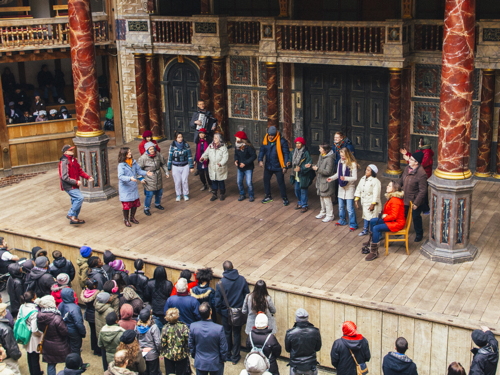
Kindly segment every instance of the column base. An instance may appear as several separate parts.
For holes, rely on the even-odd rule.
[[[400,178],[403,172],[402,170],[386,170],[383,174],[384,177],[395,179],[396,178]]]
[[[475,172],[474,175],[474,177],[479,178],[489,178],[493,175],[491,173],[487,172],[488,173],[479,172]]]
[[[82,194],[84,198],[84,201],[89,203],[103,201],[110,199],[118,195],[118,194],[117,190],[110,186],[102,190],[90,192],[91,191],[82,191]]]
[[[470,261],[474,260],[474,259],[477,254],[478,249],[474,246],[470,244],[466,247],[461,249],[452,250],[445,248],[440,248],[436,246],[430,241],[428,240],[420,249],[421,254],[433,261],[438,262],[452,264],[456,264]]]

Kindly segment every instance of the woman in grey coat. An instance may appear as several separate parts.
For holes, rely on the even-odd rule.
[[[268,328],[271,329],[273,334],[277,331],[276,323],[273,315],[276,313],[276,308],[271,298],[268,293],[266,284],[263,280],[259,280],[255,285],[253,292],[246,295],[244,303],[242,307],[242,311],[244,314],[248,314],[245,332],[249,335],[255,325],[255,319],[259,312],[265,313],[268,318]]]
[[[321,206],[321,212],[315,217],[318,219],[323,219],[322,221],[326,223],[327,222],[333,221],[334,217],[333,210],[332,197],[335,193],[335,185],[327,182],[327,178],[334,173],[335,159],[335,154],[332,150],[330,145],[325,143],[319,146],[320,155],[317,164],[311,167],[316,171],[316,183],[317,193],[320,198]]]
[[[161,169],[163,169],[168,179],[169,173],[165,159],[156,149],[154,142],[147,142],[145,145],[145,153],[138,159],[138,163],[141,169],[152,172],[152,176],[146,176],[144,180],[144,189],[145,197],[144,212],[147,216],[151,216],[150,209],[153,196],[155,196],[155,207],[160,210],[164,210],[164,208],[161,204],[161,200],[163,193],[163,183]]]

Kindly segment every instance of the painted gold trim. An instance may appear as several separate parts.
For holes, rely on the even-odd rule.
[[[153,136],[153,140],[161,140],[165,139],[165,136]]]
[[[488,75],[494,75],[495,69],[483,69],[483,74]]]
[[[404,69],[400,68],[389,68],[389,71],[392,73],[402,73],[402,70]]]
[[[273,65],[277,65],[277,63],[275,62],[265,62],[265,64],[270,66]]]
[[[385,174],[390,175],[401,175],[403,173],[402,170],[386,170]]]
[[[466,179],[472,177],[472,174],[470,170],[466,170],[462,172],[445,172],[438,169],[437,168],[434,172],[435,176],[443,179],[452,180],[461,180]]]
[[[105,134],[104,130],[97,130],[99,131],[87,132],[83,132],[77,131],[75,135],[76,135],[76,137],[90,138],[91,137],[97,137],[101,135]]]
[[[475,171],[474,176],[482,178],[487,178],[491,177],[491,173],[476,172]]]
[[[496,179],[500,179],[500,174],[496,173],[495,173],[491,176]]]

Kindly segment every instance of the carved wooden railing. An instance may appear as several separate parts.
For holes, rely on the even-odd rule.
[[[151,20],[152,26],[152,38],[154,43],[161,43],[184,44],[191,44],[192,36],[192,21],[186,21],[186,18],[178,17],[170,17],[167,19],[163,17],[161,18],[154,18]]]
[[[443,35],[444,21],[440,20],[414,20],[412,29],[413,29],[412,36],[413,36],[412,47],[413,51],[442,51],[443,39]]]
[[[257,45],[259,44],[261,38],[261,34],[260,27],[261,23],[258,21],[250,20],[241,20],[234,18],[228,18],[227,25],[228,38],[229,44]]]

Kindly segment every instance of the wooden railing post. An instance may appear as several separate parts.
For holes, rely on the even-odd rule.
[[[5,112],[4,110],[0,110],[0,151],[2,154],[3,167],[4,171],[4,175],[12,175],[9,143],[9,138]],[[0,103],[4,103],[3,90],[0,90]],[[0,86],[1,84],[1,77],[0,79]]]

